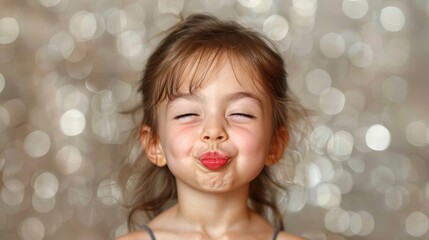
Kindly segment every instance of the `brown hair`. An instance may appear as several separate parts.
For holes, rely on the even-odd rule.
[[[194,91],[201,87],[209,77],[217,68],[218,60],[222,57],[227,57],[234,68],[239,67],[250,73],[256,86],[263,92],[270,96],[273,107],[273,135],[278,129],[289,129],[289,138],[279,140],[288,142],[288,153],[295,149],[297,141],[296,136],[291,130],[297,131],[299,120],[306,116],[306,112],[290,93],[286,80],[287,76],[283,60],[272,45],[261,35],[234,22],[222,21],[212,16],[203,14],[193,14],[172,28],[148,59],[138,91],[142,96],[140,109],[143,115],[139,128],[143,126],[150,126],[152,138],[156,140],[157,130],[156,107],[162,101],[174,98],[180,86],[186,78],[191,80],[189,91]],[[131,156],[125,159],[121,169],[119,179],[124,191],[126,205],[130,210],[128,221],[130,230],[134,229],[139,217],[143,216],[150,220],[171,205],[177,201],[175,179],[167,167],[158,167],[145,159],[144,153],[141,149],[137,157]],[[288,181],[284,181],[284,175],[279,178],[273,173],[273,167],[265,166],[257,178],[251,182],[250,187],[249,206],[275,224],[279,224],[281,220],[281,213],[276,200],[279,189],[286,191]],[[298,159],[290,154],[285,158],[289,166],[285,169],[292,174]],[[137,130],[133,140],[139,139]],[[190,67],[192,67],[192,76],[188,76]]]

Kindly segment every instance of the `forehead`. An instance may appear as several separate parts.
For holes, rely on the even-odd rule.
[[[263,114],[272,114],[272,104],[271,97],[267,94],[259,89],[253,78],[252,74],[250,74],[242,68],[234,68],[234,64],[225,59],[218,63],[211,73],[210,77],[207,76],[199,86],[192,88],[192,86],[196,82],[192,82],[193,78],[184,78],[180,86],[172,98],[162,102],[158,110],[165,109],[174,109],[177,103],[182,103],[184,99],[188,101],[196,102],[204,104],[210,101],[209,99],[215,99],[219,100],[218,104],[224,106],[223,103],[233,103],[246,99],[245,101],[251,101],[257,104],[257,109],[260,109]],[[190,73],[195,70],[191,68]]]
[[[256,69],[252,67],[248,61],[242,57],[226,53],[223,53],[216,56],[211,57],[193,57],[184,63],[184,70],[177,79],[179,83],[175,91],[178,93],[191,93],[203,87],[213,81],[225,80],[224,83],[230,85],[239,85],[244,90],[255,92],[262,95],[266,94],[263,80],[260,76]]]

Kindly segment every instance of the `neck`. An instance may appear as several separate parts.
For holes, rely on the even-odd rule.
[[[218,235],[230,230],[247,227],[250,222],[251,212],[247,206],[249,190],[249,185],[232,191],[224,192],[203,192],[195,189],[185,184],[178,181],[177,184],[178,197],[177,212],[177,217],[183,220],[196,231],[200,231],[208,233],[210,235]]]

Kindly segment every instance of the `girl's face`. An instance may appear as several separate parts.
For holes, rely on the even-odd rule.
[[[250,75],[239,69],[233,70],[229,61],[225,61],[219,65],[220,69],[213,76],[203,87],[190,94],[186,82],[179,90],[180,96],[171,101],[165,101],[159,104],[157,111],[159,140],[158,144],[163,157],[170,170],[176,178],[178,184],[184,184],[205,191],[223,192],[248,186],[249,182],[258,175],[266,163],[270,148],[272,137],[272,108],[269,96],[260,92],[256,87]]]

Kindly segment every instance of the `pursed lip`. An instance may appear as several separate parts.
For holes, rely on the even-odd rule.
[[[200,155],[199,159],[203,166],[210,170],[212,170],[214,171],[219,169],[226,165],[228,163],[229,157],[225,155],[218,152],[207,152]]]

